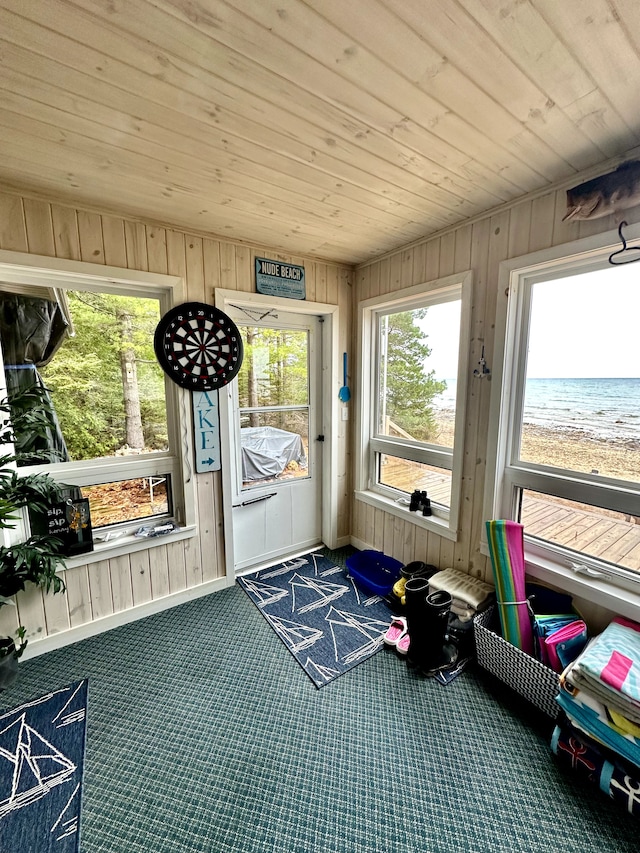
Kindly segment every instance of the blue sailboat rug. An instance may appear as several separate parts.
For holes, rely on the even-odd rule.
[[[320,688],[378,652],[383,647],[383,636],[389,625],[393,614],[381,597],[363,592],[342,567],[337,566],[324,556],[312,553],[237,578],[240,585],[316,686]]]
[[[79,828],[86,726],[87,684],[86,679],[26,703],[6,713],[0,713],[0,850],[4,853],[25,853],[32,850],[41,853],[77,853],[79,846]]]

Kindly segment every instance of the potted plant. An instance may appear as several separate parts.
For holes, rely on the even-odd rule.
[[[50,406],[46,389],[36,386],[13,397],[0,400],[0,447],[8,447],[12,451],[0,455],[0,531],[4,537],[4,543],[0,547],[0,606],[15,605],[14,596],[29,584],[34,584],[49,592],[57,593],[65,589],[64,581],[56,572],[64,563],[61,538],[51,535],[29,535],[21,541],[16,531],[25,509],[46,514],[47,506],[63,500],[70,487],[57,482],[47,474],[27,474],[21,477],[16,468],[23,456],[15,450],[26,431],[31,435],[40,431],[44,434],[49,424],[46,411]],[[17,675],[17,663],[27,644],[25,627],[20,625],[14,637],[0,637],[0,691],[9,685]],[[38,454],[41,460],[49,461],[52,456],[45,451]],[[28,453],[29,462],[33,461],[34,453]]]

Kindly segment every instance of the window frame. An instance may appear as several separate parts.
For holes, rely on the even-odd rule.
[[[640,489],[629,488],[625,481],[517,460],[523,399],[529,313],[531,306],[531,286],[536,283],[577,275],[605,268],[609,256],[617,247],[617,232],[610,231],[505,261],[500,264],[492,389],[489,421],[484,506],[484,518],[514,518],[517,513],[518,488],[525,488],[603,507],[602,497],[607,508],[635,514],[640,500]],[[613,570],[610,564],[595,557],[528,535],[524,533],[527,574],[633,618],[638,618],[640,610],[640,576],[621,567]],[[640,238],[640,225],[629,228],[629,240]],[[488,556],[486,531],[482,528],[481,551]]]
[[[307,390],[306,402],[302,404],[296,403],[252,407],[240,405],[239,382],[234,383],[233,388],[234,408],[237,412],[236,429],[240,437],[242,416],[254,413],[306,411],[307,416],[308,438],[307,460],[308,464],[307,474],[296,479],[302,480],[311,476],[310,472],[315,462],[314,455],[316,451],[312,437],[316,433],[311,417],[311,410],[320,404],[312,405],[312,389],[315,383],[309,371],[309,364],[316,359],[320,333],[315,327],[314,321],[308,316],[301,316],[292,312],[281,311],[274,317],[265,316],[260,323],[241,316],[244,309],[235,306],[237,313],[230,314],[236,323],[242,336],[244,329],[252,327],[275,330],[295,330],[306,334],[307,374]],[[236,462],[237,479],[234,484],[233,497],[234,502],[245,497],[254,490],[265,486],[265,482],[261,480],[245,485],[241,478],[242,464],[239,456]],[[268,483],[269,488],[278,488],[280,483],[276,480]],[[237,453],[241,454],[241,440],[237,445]]]
[[[196,534],[195,487],[193,473],[189,461],[192,455],[191,406],[188,393],[165,376],[165,393],[170,450],[125,457],[115,457],[73,461],[17,468],[18,474],[47,473],[57,480],[71,483],[80,487],[142,477],[171,475],[173,514],[169,517],[179,525],[179,530],[167,536],[140,539],[132,534],[144,523],[151,523],[150,519],[123,522],[101,528],[98,535],[105,537],[102,541],[94,537],[94,551],[65,559],[66,567],[71,567],[121,555]],[[0,250],[0,287],[29,294],[33,287],[64,290],[80,290],[159,299],[160,315],[184,300],[185,286],[182,277],[159,274]],[[25,512],[21,533],[27,534],[28,522]],[[4,390],[4,369],[0,350],[0,365]],[[160,515],[157,520],[169,518]]]
[[[404,519],[453,541],[458,541],[459,531],[467,385],[470,369],[470,350],[472,271],[467,270],[365,300],[359,303],[358,328],[358,385],[361,390],[357,415],[358,421],[356,464],[356,499]],[[456,394],[456,412],[454,430],[454,447],[450,450],[437,445],[380,435],[377,431],[376,416],[377,383],[379,374],[378,318],[383,315],[454,301],[461,299],[460,332]],[[376,482],[377,459],[383,453],[451,470],[452,475],[450,508],[432,504],[433,515],[425,517],[408,511],[408,498],[397,490]]]

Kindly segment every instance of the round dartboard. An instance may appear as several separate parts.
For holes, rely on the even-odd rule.
[[[241,367],[243,356],[243,344],[238,328],[228,316],[213,306],[198,302],[188,302],[170,309],[161,319],[156,328],[154,339],[154,349],[160,365],[172,380],[182,387],[203,391],[218,389],[229,383],[237,374]]]

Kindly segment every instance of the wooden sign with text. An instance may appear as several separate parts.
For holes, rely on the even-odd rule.
[[[192,392],[193,413],[194,421],[194,449],[196,473],[202,473],[220,470],[221,466],[219,419],[218,402],[218,390]]]

